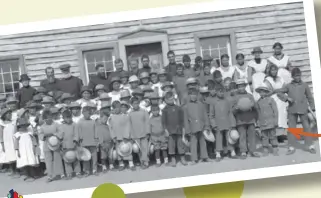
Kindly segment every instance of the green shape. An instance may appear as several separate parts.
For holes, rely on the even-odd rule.
[[[126,198],[126,196],[121,188],[117,185],[110,183],[106,183],[98,186],[94,191],[91,197],[92,198]]]

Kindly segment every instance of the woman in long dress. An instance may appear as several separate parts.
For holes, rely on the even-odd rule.
[[[290,74],[291,66],[290,57],[284,54],[283,51],[283,46],[281,43],[277,42],[273,45],[274,54],[272,56],[268,58],[269,65],[273,64],[277,66],[279,68],[278,75],[278,76],[282,78],[286,84],[290,83],[292,81],[291,72]]]
[[[230,78],[234,78],[233,77],[235,70],[235,66],[231,66],[229,63],[229,61],[230,57],[226,54],[223,54],[221,57],[221,66],[216,69],[217,70],[221,72],[222,76],[222,78],[223,80],[228,77]]]
[[[251,94],[252,94],[251,83],[252,85],[252,76],[255,72],[255,70],[253,67],[247,66],[249,65],[245,63],[245,58],[244,54],[240,53],[236,55],[236,59],[237,63],[235,67],[235,71],[233,77],[233,79],[235,82],[240,79],[245,79],[247,83],[246,91]]]
[[[254,57],[255,58],[248,62],[248,66],[254,68],[255,72],[255,74],[253,74],[252,78],[253,96],[256,102],[260,97],[260,95],[254,90],[263,83],[265,79],[266,75],[266,71],[268,63],[269,62],[265,59],[261,58],[261,54],[263,53],[262,49],[260,47],[256,47],[252,50],[252,54]]]
[[[287,122],[287,110],[288,104],[285,99],[284,95],[275,93],[273,93],[275,90],[283,88],[285,84],[284,80],[280,77],[278,75],[279,68],[275,65],[271,64],[269,68],[267,76],[265,80],[265,82],[272,91],[272,96],[271,96],[275,101],[277,105],[278,111],[278,127],[276,131],[276,134],[278,137],[279,142],[284,142],[282,141],[286,138],[288,125]]]

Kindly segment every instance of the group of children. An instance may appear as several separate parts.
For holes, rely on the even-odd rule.
[[[314,110],[313,102],[307,94],[309,87],[301,79],[301,71],[297,68],[292,70],[293,81],[285,87],[272,92],[267,86],[261,86],[256,89],[261,98],[256,102],[251,94],[246,91],[248,85],[246,80],[240,79],[235,82],[230,78],[222,79],[222,74],[217,69],[212,75],[210,65],[191,67],[185,64],[176,64],[176,73],[171,82],[167,80],[168,75],[165,70],[147,72],[143,71],[137,76],[129,76],[126,71],[110,79],[110,92],[106,93],[104,85],[97,85],[93,91],[87,86],[83,86],[81,90],[81,99],[73,101],[73,96],[67,93],[53,92],[48,92],[43,88],[38,88],[32,96],[23,104],[24,108],[18,109],[22,102],[13,97],[1,97],[2,106],[1,115],[0,140],[1,144],[0,161],[3,171],[10,171],[11,176],[27,175],[25,180],[32,181],[45,171],[49,182],[61,178],[71,179],[73,176],[82,177],[110,170],[123,170],[128,166],[132,171],[138,166],[144,169],[149,167],[153,162],[158,166],[165,164],[175,167],[178,159],[183,165],[195,164],[200,161],[209,162],[213,160],[210,154],[215,153],[215,160],[220,161],[226,154],[231,157],[244,159],[249,155],[256,157],[263,156],[257,150],[257,143],[256,132],[258,128],[261,134],[263,149],[263,155],[267,155],[271,151],[274,155],[278,155],[278,144],[275,132],[278,122],[278,110],[274,101],[270,96],[274,94],[284,94],[285,100],[290,103],[289,112],[292,123],[296,124],[297,117],[304,121],[307,116],[309,105]],[[73,151],[80,147],[86,148],[90,153],[90,160],[73,159]],[[29,84],[29,79],[25,74],[20,78],[24,90],[33,89]],[[315,154],[315,149],[312,141],[306,141],[309,151]],[[288,154],[293,154],[294,150],[290,144]],[[182,61],[190,62],[186,57]]]

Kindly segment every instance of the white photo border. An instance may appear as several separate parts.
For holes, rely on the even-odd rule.
[[[158,8],[112,13],[108,14],[69,18],[19,24],[0,26],[0,35],[8,35],[22,33],[42,31],[49,30],[110,23],[168,16],[173,16],[197,13],[224,10],[280,4],[296,2],[303,2],[307,36],[308,40],[309,53],[315,102],[317,113],[321,112],[321,90],[319,93],[316,85],[321,83],[321,73],[316,24],[313,0],[246,0],[242,1],[238,0],[232,0],[235,2],[220,0],[212,2],[182,5]],[[303,174],[321,172],[321,161],[294,165],[287,165],[275,167],[263,168],[222,173],[217,173],[204,175],[167,179],[133,183],[123,184],[119,185],[123,190],[127,194],[187,187],[219,183],[240,181],[276,177]],[[55,192],[45,193],[30,195],[25,195],[26,198],[39,198],[44,196],[51,198],[62,196],[85,197],[90,197],[95,188],[79,189]],[[317,125],[321,127],[321,119],[317,118]],[[321,143],[319,145],[321,151]]]

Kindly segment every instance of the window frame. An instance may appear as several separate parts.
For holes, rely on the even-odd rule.
[[[117,42],[109,42],[105,43],[89,44],[78,46],[76,47],[78,56],[78,60],[80,73],[80,76],[85,85],[89,83],[89,76],[85,67],[84,58],[84,53],[87,51],[101,50],[108,49],[113,49],[114,53],[116,58],[119,57],[119,53],[118,44]]]
[[[6,56],[0,56],[0,61],[14,60],[15,59],[19,61],[19,79],[22,74],[27,74],[27,70],[24,57],[23,55],[10,55]],[[15,91],[17,92],[8,92],[0,93],[1,94],[6,94],[4,95],[10,94],[14,95],[15,97],[18,90]],[[21,84],[19,81],[19,88],[21,88]]]
[[[217,30],[202,32],[198,33],[194,33],[194,38],[196,50],[196,54],[197,56],[201,56],[200,47],[200,39],[207,38],[224,36],[228,36],[230,37],[231,47],[231,57],[230,58],[233,65],[236,64],[235,55],[236,57],[236,41],[235,32],[232,28],[231,30],[221,30],[215,31]]]

